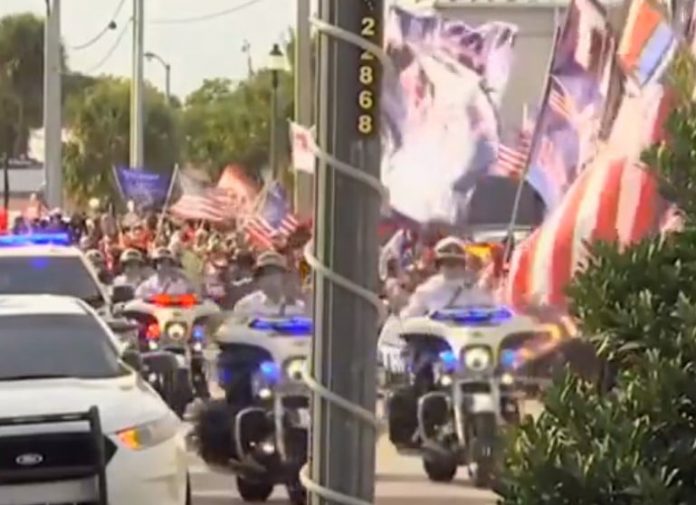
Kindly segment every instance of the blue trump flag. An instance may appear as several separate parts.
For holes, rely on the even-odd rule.
[[[139,210],[158,210],[164,207],[169,194],[173,172],[158,172],[142,169],[133,169],[126,167],[115,167],[114,171],[122,197],[127,201],[131,199]]]

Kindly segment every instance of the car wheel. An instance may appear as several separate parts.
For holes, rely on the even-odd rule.
[[[453,480],[457,472],[457,463],[453,459],[437,458],[435,459],[423,459],[423,465],[424,469],[429,479],[433,482],[445,483]]]
[[[236,478],[237,490],[243,501],[248,502],[266,502],[272,494],[274,486],[271,484],[265,482],[251,481],[238,477]]]

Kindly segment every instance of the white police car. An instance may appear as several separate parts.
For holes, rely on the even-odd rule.
[[[95,271],[78,248],[71,245],[68,235],[59,233],[46,234],[12,235],[0,236],[0,295],[13,294],[50,294],[74,297],[84,301],[97,310],[100,315],[109,319],[111,315],[112,303],[117,303],[99,280]]]
[[[134,368],[138,367],[137,354],[126,350],[105,323],[87,303],[74,298],[46,295],[0,296],[0,435],[0,505],[30,505],[52,503],[84,503],[106,505],[184,505],[190,503],[185,441],[179,420]]]

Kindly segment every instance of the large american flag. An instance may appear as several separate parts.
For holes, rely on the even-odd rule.
[[[234,216],[234,206],[229,194],[223,189],[217,188],[210,183],[199,179],[185,171],[177,171],[174,193],[174,202],[169,208],[169,212],[178,218],[190,220],[203,220],[218,223],[231,220]]]
[[[665,204],[660,198],[656,178],[638,161],[640,152],[645,146],[662,138],[662,127],[669,113],[670,102],[668,93],[662,91],[655,94],[625,99],[615,123],[612,137],[606,147],[575,180],[559,206],[533,234],[517,247],[511,261],[505,296],[507,302],[518,307],[543,304],[562,307],[566,305],[565,289],[576,271],[581,268],[587,256],[587,244],[599,241],[613,241],[622,244],[630,244],[658,231],[662,223]]]
[[[287,239],[299,227],[299,221],[293,213],[285,191],[281,184],[273,181],[264,191],[260,197],[260,201],[257,210],[247,222],[244,228],[248,240],[259,249],[272,249],[277,239]]]

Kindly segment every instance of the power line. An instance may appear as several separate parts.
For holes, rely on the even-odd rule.
[[[115,20],[120,13],[125,3],[125,0],[120,0],[120,1],[115,10],[109,21],[99,33],[85,43],[70,47],[69,50],[77,51],[85,49],[93,45],[97,42],[108,32],[116,28],[116,24]]]
[[[224,10],[209,14],[185,18],[171,19],[155,19],[149,20],[149,23],[156,24],[184,24],[207,21],[235,13],[242,10],[264,1],[265,0],[247,0],[247,1],[234,7]]]
[[[111,57],[119,46],[129,27],[132,21],[132,16],[124,25],[118,35],[114,43],[109,49],[103,58],[96,64],[88,70],[83,73],[90,74],[95,72],[101,68]]]

